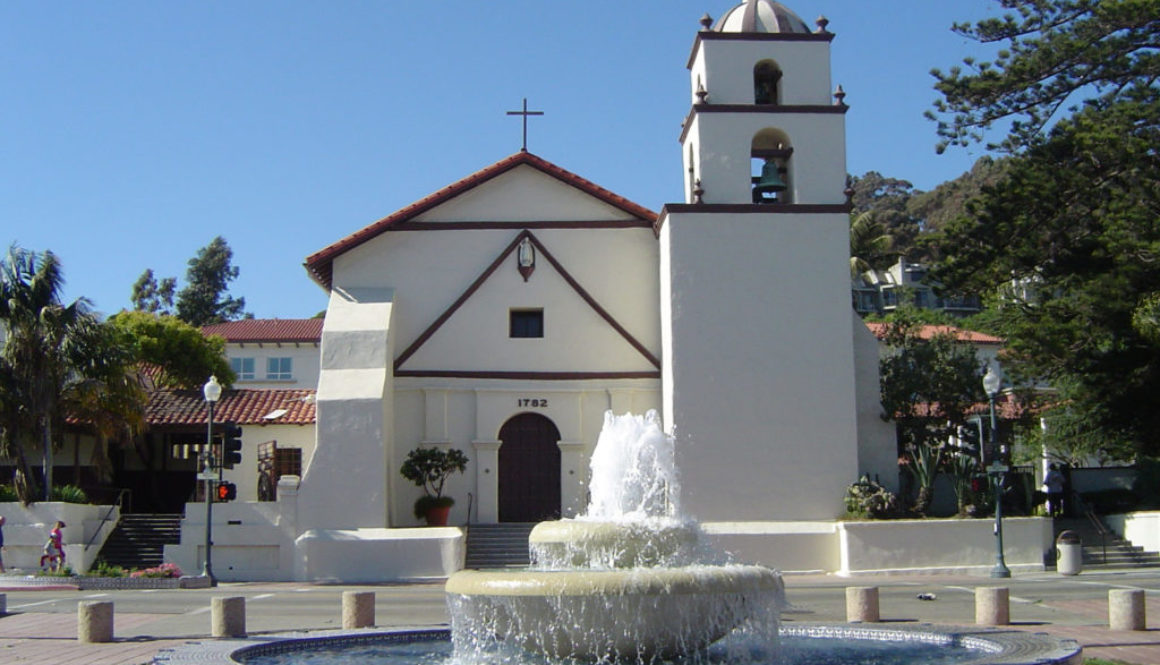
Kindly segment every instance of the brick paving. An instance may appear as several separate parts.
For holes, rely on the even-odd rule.
[[[75,614],[52,613],[9,614],[0,620],[0,663],[50,663],[54,665],[139,665],[151,662],[156,652],[186,643],[190,639],[158,639],[142,636],[149,625],[160,620],[157,615],[115,613],[114,642],[97,644],[77,642],[77,618]],[[118,638],[117,633],[132,635],[137,637]]]

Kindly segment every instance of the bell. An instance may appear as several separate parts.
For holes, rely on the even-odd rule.
[[[768,193],[773,194],[787,190],[787,185],[780,175],[780,170],[778,164],[771,160],[766,160],[763,166],[760,178],[754,178],[753,197],[755,203],[765,201],[764,195]]]

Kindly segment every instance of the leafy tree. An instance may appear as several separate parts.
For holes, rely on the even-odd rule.
[[[994,61],[977,62],[973,57],[963,60],[967,70],[955,66],[947,72],[932,70],[943,98],[935,102],[935,112],[927,116],[938,121],[939,151],[951,145],[963,146],[983,140],[985,132],[997,122],[1010,120],[1010,130],[1001,147],[1016,153],[1040,136],[1076,101],[1094,95],[1111,101],[1153,87],[1160,72],[1160,0],[999,0],[1002,7],[1015,13],[952,26],[955,32],[982,43],[1002,45]]]
[[[229,283],[238,277],[239,269],[231,264],[233,253],[224,238],[217,236],[205,247],[199,249],[195,257],[189,259],[185,287],[177,295],[176,309],[178,318],[194,326],[201,326],[233,320],[245,317],[245,300],[227,295]]]
[[[160,387],[198,390],[210,375],[217,376],[223,386],[229,387],[236,378],[225,356],[225,340],[217,336],[206,337],[200,330],[172,316],[159,316],[144,312],[123,311],[110,318],[108,323],[122,333],[138,360],[160,369],[154,381]]]
[[[951,221],[965,214],[967,202],[979,195],[984,185],[993,185],[1002,177],[1005,160],[984,156],[975,162],[971,170],[952,180],[942,183],[929,192],[917,192],[908,201],[908,213],[923,221],[924,238],[920,238],[920,242],[927,236],[941,230]],[[919,252],[929,255],[931,250],[924,246]]]
[[[879,217],[872,211],[866,211],[857,215],[851,214],[850,237],[850,273],[852,279],[872,269],[885,267],[893,257],[892,250],[894,243],[893,238],[885,228]]]
[[[918,320],[907,311],[899,311],[887,326],[883,340],[889,351],[880,361],[880,381],[884,419],[896,422],[901,458],[906,470],[914,476],[918,489],[913,510],[924,515],[933,501],[935,481],[952,453],[949,443],[967,423],[969,409],[984,398],[980,380],[980,365],[973,348],[957,341],[951,331],[924,338]]]
[[[1101,431],[1108,440],[1133,441],[1138,453],[1160,453],[1154,434],[1160,423],[1160,346],[1151,341],[1150,312],[1160,285],[1156,256],[1160,255],[1160,224],[1155,212],[1160,204],[1160,159],[1154,147],[1160,139],[1160,96],[1139,94],[1140,99],[1092,102],[1010,163],[1007,180],[1000,186],[986,187],[968,216],[949,225],[941,242],[943,260],[933,273],[944,285],[978,292],[1000,290],[1007,294],[995,315],[1008,344],[1009,368],[1026,380],[1046,381],[1060,390],[1059,400],[1073,414],[1084,414],[1083,426]]]
[[[65,417],[71,407],[103,412],[111,418],[121,409],[131,413],[141,402],[133,403],[134,386],[126,377],[133,358],[116,341],[116,335],[96,318],[83,298],[68,304],[62,303],[63,274],[59,260],[50,251],[39,254],[13,246],[0,264],[0,322],[6,333],[0,366],[0,378],[3,382],[2,408],[4,445],[17,461],[16,487],[21,500],[28,502],[37,496],[24,452],[26,443],[41,448],[44,483],[42,497],[49,498],[52,487],[52,451],[58,442]]]
[[[166,315],[172,315],[174,306],[174,297],[176,289],[176,279],[172,277],[163,278],[158,282],[152,269],[146,269],[134,284],[131,297],[135,311],[145,312]]]
[[[1048,381],[1058,392],[1049,416],[1061,421],[1055,431],[1070,432],[1146,454],[1160,453],[1155,433],[1160,421],[1160,348],[1152,340],[1153,303],[1160,288],[1160,227],[1156,213],[1160,199],[1160,161],[1155,148],[1160,137],[1160,100],[1156,84],[1160,69],[1160,0],[1001,0],[1018,14],[955,27],[962,35],[1004,45],[994,63],[967,62],[968,71],[935,72],[943,99],[935,104],[944,147],[980,141],[997,122],[1011,123],[999,147],[1011,154],[1000,180],[986,186],[961,217],[949,223],[938,242],[941,261],[933,275],[947,287],[1002,294],[994,318],[1008,344],[1007,372],[1028,381]]]
[[[880,234],[891,237],[890,248],[883,247],[875,254],[869,256],[873,268],[880,269],[888,267],[900,256],[910,255],[922,230],[921,220],[909,212],[909,201],[917,193],[909,181],[884,176],[878,172],[870,171],[863,175],[851,178],[852,200],[852,226],[868,214],[874,225],[882,230]]]

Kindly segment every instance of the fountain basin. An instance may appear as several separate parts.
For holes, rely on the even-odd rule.
[[[697,565],[672,568],[638,568],[621,570],[507,571],[460,571],[449,578],[445,586],[458,632],[464,630],[465,644],[482,636],[491,636],[555,658],[612,659],[627,658],[644,659],[669,658],[703,649],[747,621],[774,629],[784,592],[781,577],[774,571],[760,566],[740,565],[714,566]]]
[[[542,522],[535,526],[529,536],[529,544],[534,564],[551,569],[590,568],[607,569],[683,565],[689,563],[699,541],[699,530],[688,522],[669,519],[655,519],[636,522],[620,522],[562,519]]]

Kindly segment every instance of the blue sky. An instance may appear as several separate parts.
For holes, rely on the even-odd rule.
[[[187,260],[217,235],[226,237],[242,275],[230,288],[257,317],[306,318],[325,308],[326,296],[301,267],[306,256],[421,197],[519,150],[521,121],[504,113],[519,108],[523,98],[546,115],[529,120],[529,150],[653,210],[681,198],[680,122],[688,110],[687,57],[702,13],[718,17],[734,0],[497,0],[489,2],[148,0],[10,0],[0,5],[0,221],[0,241],[39,251],[51,248],[64,262],[68,299],[86,296],[105,314],[127,307],[132,284],[146,268],[183,280]],[[834,81],[847,91],[848,171],[858,175],[872,169],[928,189],[967,170],[983,149],[936,155],[934,125],[921,116],[935,98],[930,68],[946,69],[984,48],[949,32],[953,21],[972,21],[997,11],[993,0],[786,0],[809,24],[822,13],[830,19]]]

